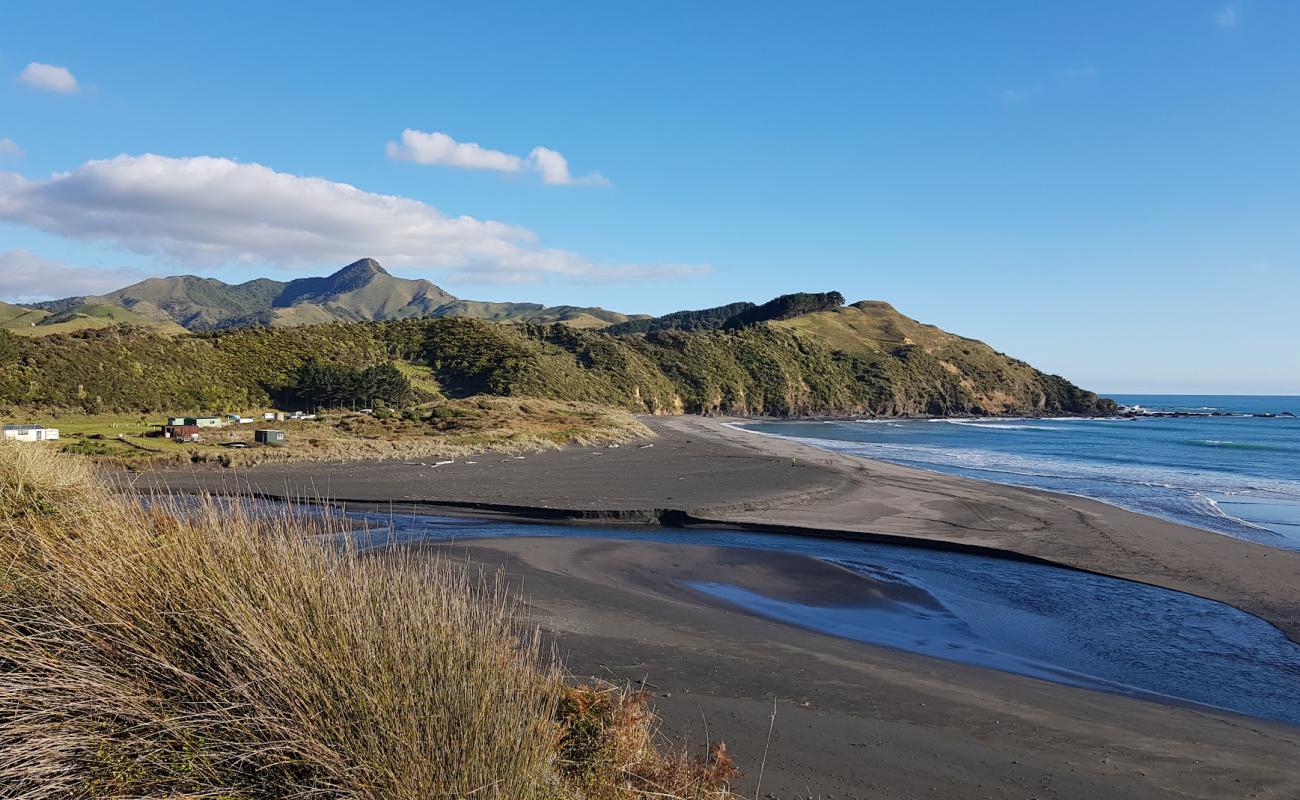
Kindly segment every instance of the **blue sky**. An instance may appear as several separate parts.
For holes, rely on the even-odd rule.
[[[676,3],[331,5],[71,3],[8,4],[0,28],[0,298],[61,295],[156,274],[194,273],[235,280],[321,273],[371,254],[399,275],[428,277],[462,297],[579,304],[655,313],[803,290],[841,290],[850,300],[883,298],[913,317],[971,336],[1098,390],[1300,393],[1300,38],[1300,4],[1268,0],[1062,3]]]

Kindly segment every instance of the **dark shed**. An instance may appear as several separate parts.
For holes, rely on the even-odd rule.
[[[257,443],[274,446],[283,446],[286,442],[286,438],[283,430],[269,429],[259,429],[255,431],[255,440]]]

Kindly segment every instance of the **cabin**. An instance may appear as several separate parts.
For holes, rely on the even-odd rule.
[[[255,440],[257,443],[271,446],[283,446],[287,443],[284,430],[270,429],[259,429],[255,431]]]
[[[204,428],[222,427],[225,421],[220,417],[168,417],[166,426],[186,426]]]
[[[45,427],[41,425],[19,424],[3,425],[2,434],[3,440],[23,442],[30,442],[53,441],[60,438],[58,429]]]
[[[201,429],[195,425],[174,425],[171,424],[163,426],[163,436],[174,441],[196,442],[201,440]]]

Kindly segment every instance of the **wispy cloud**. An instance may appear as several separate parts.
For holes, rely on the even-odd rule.
[[[0,137],[0,159],[7,158],[21,158],[24,153],[23,149],[15,142],[11,139],[6,137]]]
[[[148,277],[147,273],[132,268],[74,266],[35,255],[25,250],[17,249],[0,253],[0,299],[18,302],[24,302],[62,297],[105,294]]]
[[[1096,78],[1100,73],[1096,67],[1092,66],[1081,66],[1060,70],[1054,73],[1054,77],[1057,81],[1065,83],[1088,81]]]
[[[483,147],[477,143],[459,142],[444,132],[425,132],[407,128],[402,133],[400,142],[388,141],[386,148],[388,157],[393,160],[468,169],[489,170],[507,173],[533,172],[539,176],[543,183],[550,185],[584,185],[609,186],[611,182],[597,171],[576,177],[570,172],[567,159],[559,152],[545,147],[537,146],[525,157]]]
[[[707,265],[673,264],[613,264],[594,261],[574,252],[540,245],[535,231],[502,222],[448,215],[423,202],[404,197],[371,193],[344,183],[277,172],[265,166],[211,157],[125,156],[90,162],[40,181],[13,173],[0,171],[0,219],[77,240],[105,242],[186,265],[207,266],[236,263],[267,264],[289,269],[312,268],[370,255],[392,266],[442,270],[453,282],[536,282],[550,278],[615,281],[678,278],[709,270]]]
[[[1003,89],[997,95],[1003,105],[1016,105],[1024,102],[1038,95],[1041,90],[1036,87],[1028,88]]]
[[[1242,19],[1242,13],[1239,5],[1235,3],[1230,3],[1215,14],[1214,20],[1216,25],[1220,28],[1225,29],[1229,29],[1238,27]]]
[[[32,88],[42,91],[65,94],[77,93],[79,87],[78,82],[71,72],[65,67],[34,62],[30,62],[19,75],[19,80]]]
[[[1013,106],[1025,103],[1039,96],[1058,88],[1063,89],[1069,86],[1092,81],[1100,75],[1100,70],[1093,66],[1087,65],[1058,70],[1047,77],[1025,86],[1006,88],[999,91],[996,96],[1000,103],[1005,106]]]

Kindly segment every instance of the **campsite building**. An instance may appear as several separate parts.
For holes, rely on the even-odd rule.
[[[195,425],[169,425],[163,426],[163,433],[164,437],[177,441],[184,441],[195,442],[201,440],[201,431],[199,427]]]
[[[168,417],[167,426],[187,426],[204,428],[223,427],[224,421],[219,417]]]
[[[286,443],[286,437],[283,430],[269,429],[259,429],[255,431],[255,441],[261,444],[273,446],[284,446]]]
[[[48,428],[41,425],[19,424],[3,425],[2,434],[4,440],[23,442],[30,442],[51,441],[59,439],[59,430],[55,428]]]

